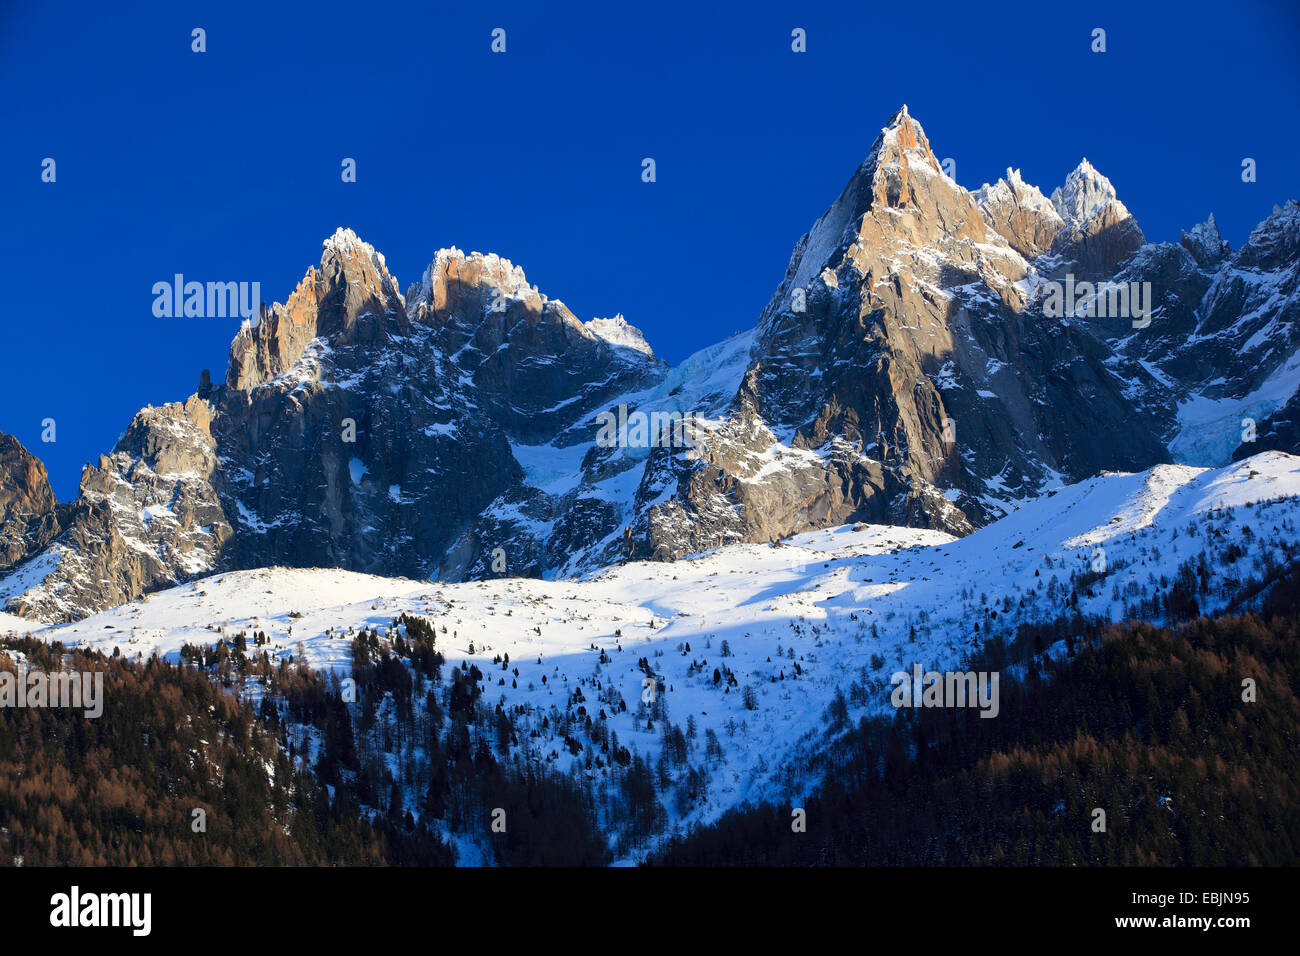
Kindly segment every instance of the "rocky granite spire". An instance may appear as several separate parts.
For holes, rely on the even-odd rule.
[[[1112,274],[1122,260],[1147,242],[1137,222],[1119,199],[1112,183],[1085,159],[1067,177],[1065,183],[1052,193],[1051,201],[1065,225],[1054,238],[1051,251],[1069,262],[1069,271],[1079,279],[1093,279]]]
[[[0,432],[0,571],[6,570],[47,546],[59,532],[58,504],[51,489],[44,465],[14,437]]]
[[[311,268],[285,304],[275,303],[255,321],[246,319],[231,346],[227,386],[233,390],[247,391],[286,372],[301,359],[309,344],[319,337],[336,344],[378,343],[406,331],[405,304],[394,278],[388,273],[383,256],[349,229],[341,228],[325,240],[319,266]]]
[[[1229,244],[1221,236],[1214,216],[1211,212],[1206,221],[1193,227],[1190,232],[1185,230],[1181,233],[1180,243],[1192,256],[1200,267],[1207,269],[1216,269],[1231,252]]]
[[[1019,169],[1008,168],[1005,177],[993,185],[985,184],[976,194],[979,205],[991,227],[1015,249],[1027,258],[1033,258],[1047,252],[1056,236],[1066,225],[1051,201],[1036,187],[1023,181]]]

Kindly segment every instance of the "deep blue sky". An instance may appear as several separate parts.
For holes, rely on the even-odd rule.
[[[221,380],[237,320],[154,318],[152,284],[182,271],[190,280],[260,280],[266,301],[285,299],[337,225],[348,225],[381,250],[404,289],[443,245],[502,253],[583,319],[623,312],[670,362],[753,323],[782,276],[792,245],[837,195],[887,118],[904,101],[969,189],[996,178],[1010,164],[1049,193],[1085,155],[1110,178],[1151,239],[1173,239],[1212,210],[1235,248],[1278,201],[1300,196],[1299,19],[1294,2],[1053,4],[998,2],[982,13],[970,2],[668,4],[235,2],[90,4],[0,0],[0,252],[4,281],[0,371],[0,426],[46,460],[59,499],[74,498],[82,464],[109,450],[139,407],[188,397],[206,366]],[[340,182],[342,157],[358,159],[358,183]],[[1091,28],[1107,29],[1108,53],[1090,53]],[[490,53],[490,31],[507,29],[507,54]],[[1240,182],[1244,156],[1258,160],[1258,183]],[[807,29],[808,53],[790,52],[792,28]],[[208,52],[191,53],[190,30],[206,28]],[[644,156],[658,161],[658,183],[640,182]],[[57,159],[57,183],[40,182],[41,159]],[[57,419],[57,443],[39,441],[44,417]]]

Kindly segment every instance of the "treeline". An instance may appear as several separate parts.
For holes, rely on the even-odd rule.
[[[636,703],[636,728],[660,736],[662,753],[650,761],[619,740],[607,718],[630,709],[613,683],[589,676],[571,682],[541,661],[511,661],[508,655],[449,667],[438,647],[439,629],[422,617],[403,615],[384,628],[330,635],[351,641],[352,667],[347,681],[265,653],[260,634],[182,648],[178,665],[90,653],[28,638],[0,640],[0,669],[103,671],[105,704],[101,718],[58,708],[0,708],[0,863],[7,865],[447,865],[456,861],[453,837],[467,861],[517,865],[599,865],[656,844],[668,821],[666,803],[681,814],[705,798],[722,751],[713,732],[670,721],[664,692]],[[1189,621],[1174,628],[1111,624],[1078,614],[997,632],[963,668],[1001,671],[999,717],[987,720],[971,709],[917,709],[852,726],[841,694],[827,712],[838,741],[808,761],[804,777],[825,780],[816,794],[800,801],[806,832],[793,832],[790,806],[747,808],[660,848],[651,861],[662,864],[1295,864],[1300,843],[1300,704],[1300,565],[1291,564],[1258,581],[1259,614]],[[508,705],[493,687],[547,685],[563,689],[551,706]],[[665,689],[648,658],[640,668]],[[1253,681],[1254,702],[1242,700],[1246,678]]]
[[[538,733],[523,710],[483,701],[489,681],[476,665],[446,670],[432,624],[405,615],[384,632],[363,630],[352,638],[351,680],[323,676],[302,662],[268,658],[257,635],[236,635],[208,647],[185,645],[178,664],[85,652],[27,637],[0,640],[0,670],[104,671],[103,714],[88,720],[80,708],[0,708],[0,863],[7,865],[452,865],[457,856],[444,834],[463,834],[493,862],[506,865],[601,865],[612,859],[594,789],[580,774],[558,772],[527,745]],[[628,765],[624,789],[637,821],[662,816],[647,767],[606,736],[610,758]],[[494,664],[507,674],[508,658]]]
[[[476,664],[447,669],[432,623],[416,615],[403,615],[382,630],[366,627],[350,636],[351,668],[347,682],[280,659],[273,663],[264,652],[245,654],[250,642],[244,634],[210,647],[185,646],[181,660],[209,671],[216,681],[248,698],[258,698],[257,716],[296,768],[333,793],[346,795],[351,814],[369,821],[386,836],[387,862],[424,864],[450,861],[434,834],[452,833],[486,852],[483,861],[507,865],[597,865],[609,861],[608,842],[599,827],[595,793],[582,777],[558,772],[533,752],[522,757],[519,746],[533,735],[521,709],[487,705],[483,697],[491,683]],[[500,657],[491,665],[503,674],[519,670]]]
[[[81,709],[0,707],[0,865],[307,865],[453,861],[451,850],[433,834],[399,833],[363,820],[355,796],[346,789],[322,787],[307,767],[295,762],[248,702],[235,699],[195,665],[172,666],[156,658],[141,663],[25,638],[0,641],[0,669],[17,673],[19,663],[45,671],[103,671],[105,705],[100,717],[88,720]]]
[[[1024,681],[1002,680],[1000,716],[981,720],[974,711],[939,709],[899,710],[891,720],[864,721],[838,744],[819,792],[800,802],[807,832],[794,832],[793,807],[768,805],[731,812],[714,825],[669,843],[651,861],[661,865],[1292,865],[1300,861],[1300,618],[1300,568],[1276,575],[1260,614],[1193,620],[1173,628],[1074,620],[1066,655],[1034,655],[1059,634],[1059,626],[1027,629],[1011,642],[995,641],[974,664],[1017,664]]]
[[[522,710],[484,703],[484,691],[489,682],[478,666],[463,663],[444,679],[445,658],[436,648],[437,633],[428,620],[404,614],[384,633],[363,629],[352,641],[354,701],[347,701],[339,685],[291,688],[286,695],[286,716],[318,729],[323,744],[314,767],[321,781],[348,786],[365,805],[379,809],[392,826],[407,832],[418,825],[439,826],[489,850],[489,861],[505,865],[600,865],[611,858],[607,842],[598,825],[595,793],[582,777],[560,773],[540,761],[512,757],[512,752],[529,733],[519,722]],[[499,658],[493,665],[508,674],[510,661]]]

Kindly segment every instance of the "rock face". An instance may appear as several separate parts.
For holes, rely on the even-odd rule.
[[[649,555],[674,558],[718,539],[764,540],[830,524],[861,520],[928,527],[961,534],[1003,512],[1005,500],[1034,493],[1050,480],[1082,478],[1104,468],[1141,468],[1161,459],[1163,450],[1105,366],[1107,354],[1091,336],[1029,308],[1024,291],[1037,274],[1019,251],[990,224],[1001,223],[1026,250],[1052,241],[1053,221],[1013,173],[1014,186],[986,191],[994,212],[943,174],[923,130],[904,108],[887,125],[837,201],[796,245],[784,280],[760,320],[753,360],[724,426],[711,430],[695,454],[679,458],[668,479],[669,499],[648,509],[641,525]]]
[[[276,304],[256,326],[243,327],[232,346],[230,370],[216,402],[221,410],[216,429],[223,464],[216,478],[217,491],[238,534],[226,561],[240,567],[277,563],[340,566],[380,573],[427,573],[447,544],[447,529],[472,518],[511,479],[513,464],[503,433],[460,393],[459,376],[423,330],[415,337],[401,296],[380,255],[349,232],[341,231],[325,243],[320,268],[311,270],[284,307]]]
[[[281,563],[339,566],[378,573],[432,577],[463,562],[451,550],[495,499],[520,485],[523,473],[511,446],[547,442],[605,398],[663,373],[652,355],[611,344],[578,321],[562,303],[548,299],[527,283],[522,270],[499,258],[444,249],[404,298],[376,252],[343,229],[326,242],[320,269],[311,271],[285,306],[276,305],[258,326],[242,329],[234,344],[217,427],[223,462],[216,485],[238,534],[228,560],[241,567]],[[479,548],[462,543],[456,554],[478,553]],[[536,568],[516,551],[512,563]]]
[[[0,432],[0,572],[10,568],[46,547],[59,533],[58,504],[51,489],[45,467],[36,457],[30,454],[18,440]]]
[[[1147,244],[1126,259],[1114,277],[1116,282],[1150,282],[1155,310],[1149,328],[1135,330],[1129,320],[1083,319],[1112,355],[1110,365],[1136,403],[1161,424],[1156,429],[1174,462],[1213,465],[1268,449],[1296,452],[1292,422],[1300,373],[1300,204],[1292,199],[1259,224],[1235,254],[1221,238],[1212,218],[1183,235],[1180,243]]]
[[[216,463],[216,445],[209,430],[214,409],[205,401],[194,396],[186,402],[145,409],[137,414],[111,454],[84,468],[78,498],[71,508],[60,536],[42,555],[13,572],[14,581],[0,581],[23,588],[7,602],[10,612],[43,620],[66,620],[133,599],[141,594],[214,569],[232,530],[213,491],[212,479]]]
[[[990,227],[1027,259],[1036,257],[1049,251],[1055,238],[1066,225],[1051,201],[1036,187],[1024,182],[1018,169],[1009,169],[1005,177],[992,186],[985,184],[976,195],[976,199]]]
[[[379,253],[346,228],[336,232],[292,295],[243,325],[232,343],[224,384],[205,373],[189,401],[140,412],[112,453],[84,470],[78,501],[59,509],[34,458],[0,442],[0,607],[43,619],[71,619],[208,571],[285,564],[441,579],[572,575],[624,558],[671,559],[730,541],[764,541],[833,524],[866,520],[963,533],[1005,514],[1019,500],[1106,469],[1137,470],[1170,459],[1208,466],[1269,447],[1298,452],[1300,205],[1279,206],[1236,254],[1222,241],[1212,217],[1173,243],[1150,244],[1106,177],[1084,160],[1048,198],[1016,172],[971,193],[944,175],[922,127],[902,108],[885,126],[838,199],[796,244],[784,277],[754,327],[668,368],[624,317],[583,321],[528,283],[522,269],[497,256],[443,249],[404,294]],[[1150,290],[1149,325],[1098,306],[1120,284]],[[1072,312],[1047,307],[1065,278],[1092,283]]]
[[[1125,258],[1146,243],[1145,238],[1136,221],[1120,201],[1110,181],[1096,170],[1085,158],[1067,178],[1064,185],[1052,193],[1052,203],[1065,224],[1054,238],[1050,251],[1068,263],[1068,270],[1077,277],[1090,280],[1108,277]]]
[[[1190,232],[1185,230],[1181,234],[1180,244],[1186,249],[1200,268],[1210,270],[1217,269],[1231,252],[1229,245],[1220,235],[1214,216],[1211,213],[1205,222],[1194,227]]]

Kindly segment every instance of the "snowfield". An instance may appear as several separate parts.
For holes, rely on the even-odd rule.
[[[41,623],[32,621],[6,613],[0,611],[0,634],[22,634],[42,627]]]
[[[797,534],[779,545],[736,544],[669,563],[635,562],[567,580],[501,579],[453,584],[378,577],[338,570],[270,568],[211,575],[70,624],[47,627],[0,614],[0,632],[33,630],[37,637],[144,657],[157,653],[176,662],[182,644],[210,644],[241,631],[267,633],[271,657],[305,654],[310,666],[348,676],[351,638],[363,626],[386,630],[404,612],[432,621],[449,668],[469,660],[484,672],[484,703],[524,707],[533,728],[571,708],[576,690],[590,712],[603,710],[623,746],[655,759],[662,747],[663,719],[647,730],[643,657],[659,678],[667,722],[695,730],[691,761],[710,767],[709,793],[691,807],[664,800],[672,829],[711,819],[746,800],[768,799],[793,805],[816,784],[798,766],[829,739],[828,706],[843,690],[851,724],[864,715],[889,713],[890,674],[919,663],[928,669],[955,670],[994,633],[1013,637],[1018,624],[1053,620],[1068,611],[1123,620],[1144,600],[1166,593],[1183,563],[1205,558],[1199,609],[1206,614],[1229,608],[1245,582],[1293,559],[1300,547],[1300,458],[1272,451],[1217,470],[1165,465],[1137,474],[1108,473],[1028,501],[1010,515],[960,540],[935,531],[861,525]],[[599,777],[545,731],[541,738],[522,739],[527,757]],[[714,680],[715,669],[734,674],[735,684]],[[721,747],[705,755],[710,730]],[[493,660],[508,653],[509,671]]]

